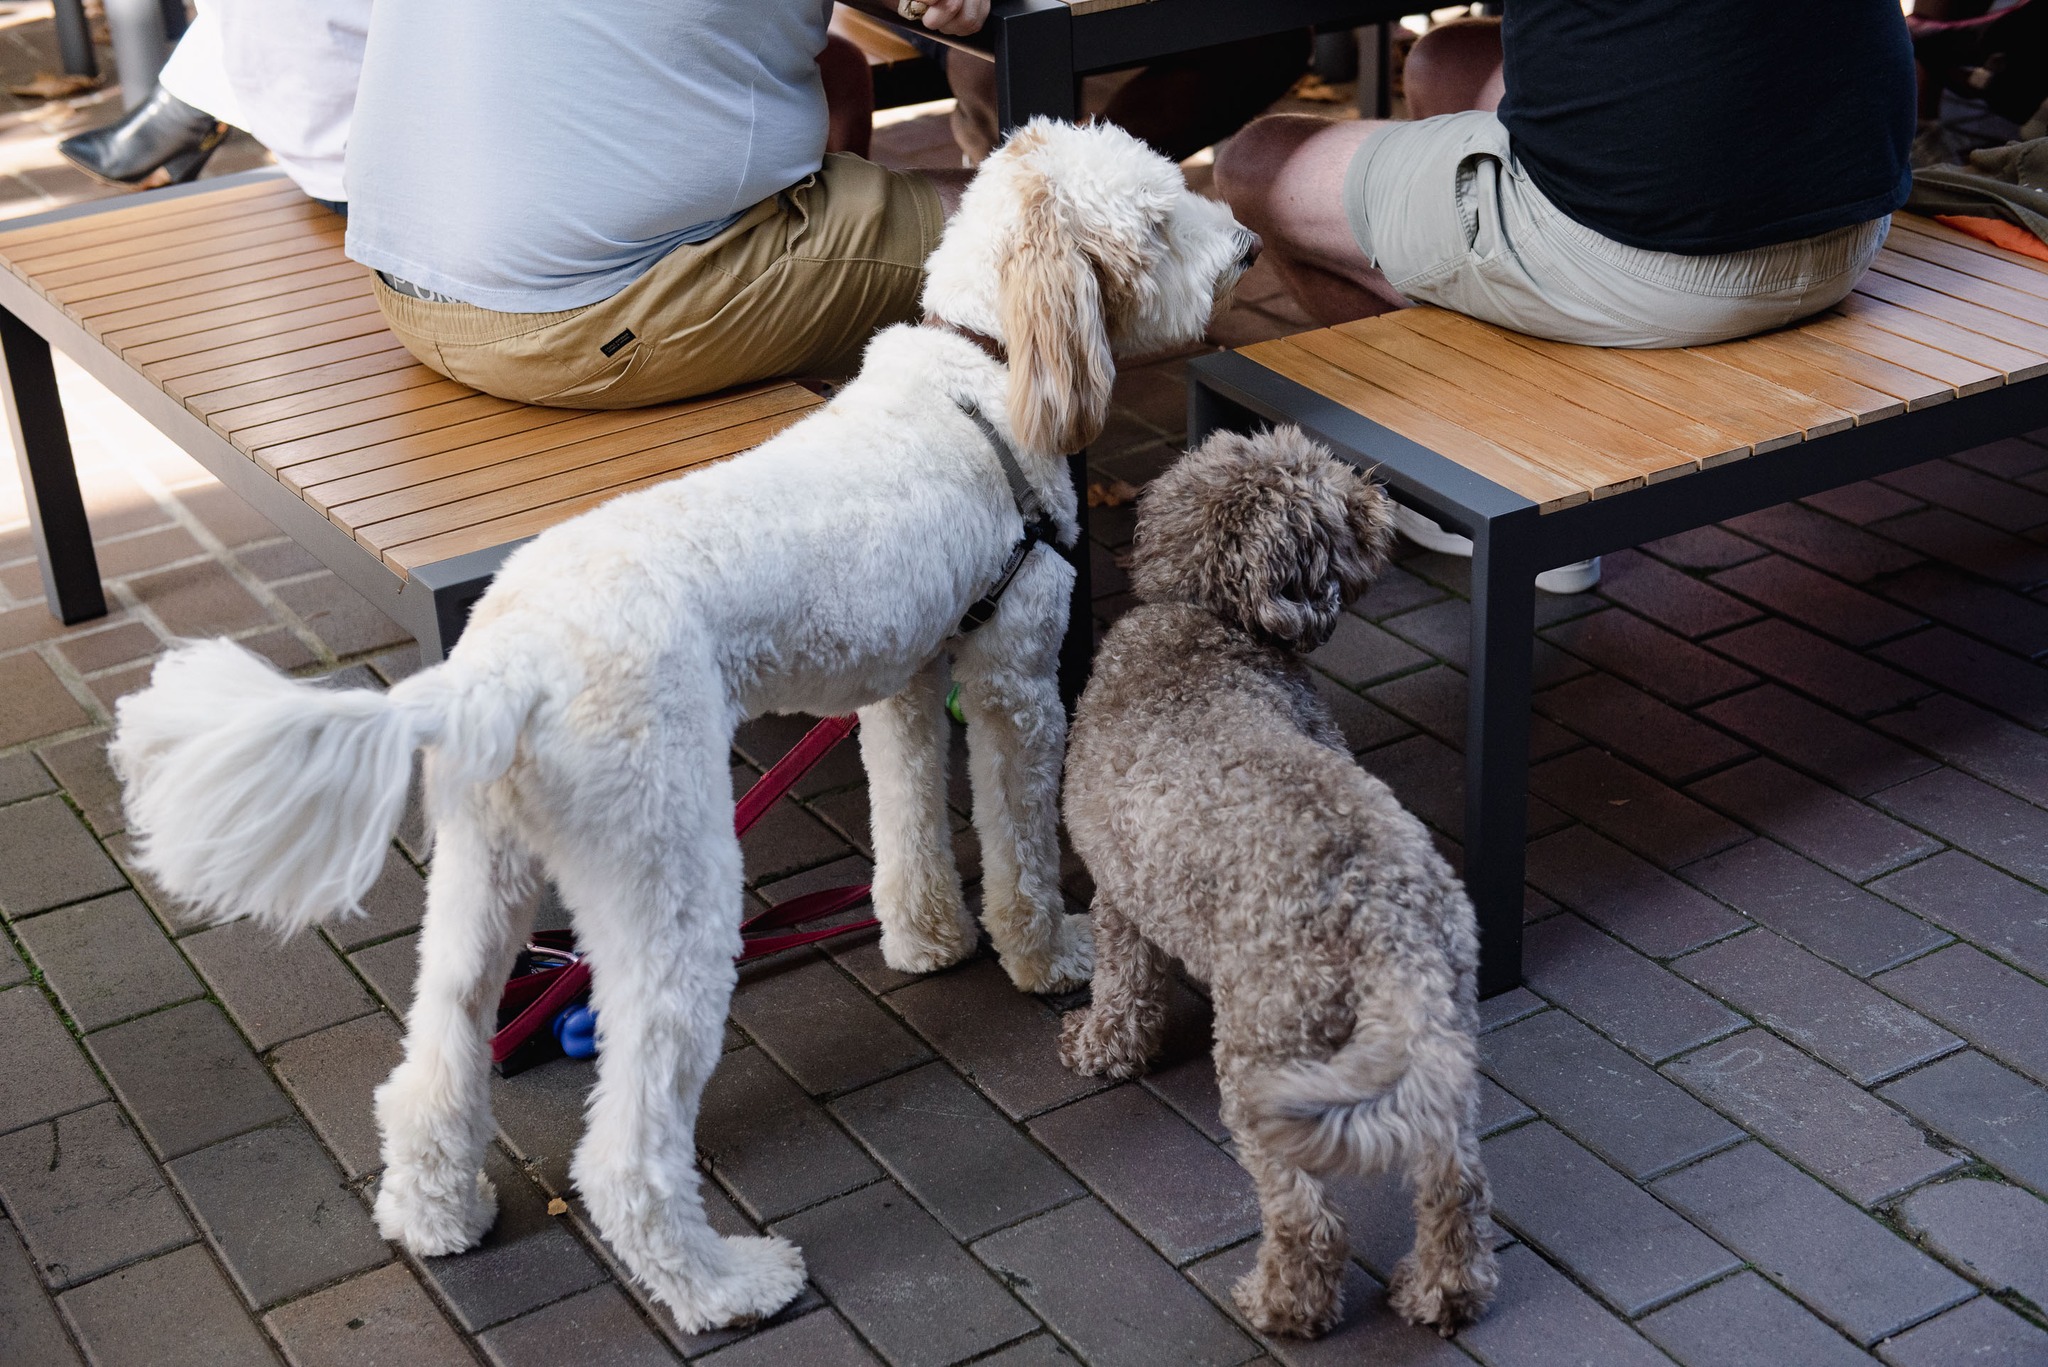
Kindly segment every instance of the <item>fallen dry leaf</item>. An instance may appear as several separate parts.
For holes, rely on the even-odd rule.
[[[1086,499],[1088,508],[1122,506],[1137,499],[1141,492],[1139,488],[1121,479],[1112,478],[1107,480],[1092,482],[1088,485]]]
[[[50,100],[66,98],[99,88],[104,78],[46,71],[38,72],[29,82],[8,87],[10,93],[18,97]]]
[[[558,1197],[551,1199],[547,1206],[547,1213],[551,1216],[561,1216],[568,1213],[569,1207],[565,1199]]]

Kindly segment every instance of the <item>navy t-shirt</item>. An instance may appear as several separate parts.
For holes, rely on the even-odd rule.
[[[1913,56],[1898,0],[1508,0],[1503,29],[1505,97],[1498,111],[1518,162],[1565,215],[1611,239],[1645,249],[1697,255],[1731,252],[1791,241],[1879,217],[1902,206],[1910,189],[1909,146],[1916,128]]]

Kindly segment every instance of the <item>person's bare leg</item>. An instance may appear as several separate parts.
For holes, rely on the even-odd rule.
[[[870,152],[875,97],[872,74],[865,54],[852,42],[834,33],[817,58],[828,102],[828,152],[849,152],[865,158]]]
[[[1453,22],[1432,29],[1413,46],[1404,69],[1404,87],[1409,117],[1416,120],[1466,110],[1496,110],[1504,93],[1499,19],[1479,18]]]

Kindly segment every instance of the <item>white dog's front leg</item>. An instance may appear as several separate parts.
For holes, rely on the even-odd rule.
[[[882,925],[881,948],[887,966],[902,972],[926,973],[958,962],[974,949],[975,928],[965,909],[946,808],[947,754],[942,668],[934,659],[898,695],[860,711],[860,746],[869,786],[872,836],[876,859],[872,901]]]
[[[1082,985],[1092,975],[1092,942],[1086,917],[1066,917],[1059,885],[1058,796],[1067,722],[1057,689],[1056,657],[1065,626],[1072,569],[1048,547],[1034,552],[1035,565],[1015,581],[997,619],[968,638],[954,663],[967,719],[975,819],[983,856],[983,920],[1009,977],[1020,989],[1035,992],[1063,991]]]
[[[477,811],[464,811],[442,822],[428,885],[426,911],[418,943],[419,965],[412,1006],[408,1013],[404,1060],[374,1095],[386,1167],[374,1207],[379,1233],[419,1256],[449,1255],[474,1246],[495,1220],[496,1194],[482,1172],[482,1157],[493,1130],[488,1088],[489,1036],[506,976],[532,916],[531,859],[488,835]]]

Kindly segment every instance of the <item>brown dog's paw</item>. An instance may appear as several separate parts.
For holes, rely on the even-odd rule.
[[[1063,1065],[1082,1076],[1104,1076],[1121,1080],[1137,1077],[1146,1071],[1146,1060],[1134,1041],[1124,1038],[1114,1023],[1106,1024],[1100,1007],[1092,1007],[1068,1013],[1063,1020],[1058,1052]]]
[[[1263,1261],[1233,1286],[1232,1298],[1251,1325],[1263,1334],[1316,1339],[1329,1331],[1342,1317],[1343,1307],[1340,1283],[1336,1278],[1322,1275],[1312,1268],[1295,1269],[1298,1275],[1273,1275]]]
[[[1475,1322],[1492,1301],[1498,1282],[1493,1253],[1484,1251],[1467,1266],[1436,1269],[1434,1276],[1424,1275],[1413,1251],[1402,1259],[1395,1269],[1388,1288],[1388,1303],[1397,1314],[1410,1323],[1435,1329],[1444,1338],[1453,1337],[1458,1330]]]

